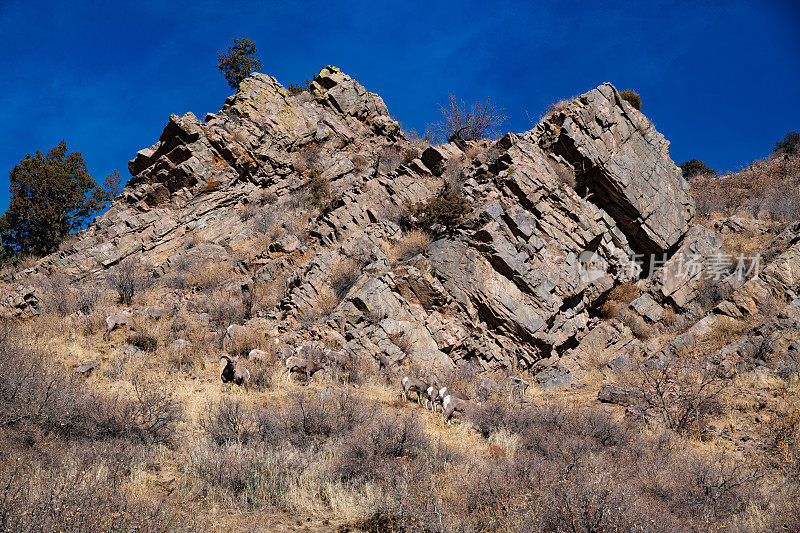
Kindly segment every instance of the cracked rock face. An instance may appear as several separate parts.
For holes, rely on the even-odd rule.
[[[423,148],[408,141],[380,98],[333,66],[322,69],[305,92],[292,96],[273,77],[254,73],[217,113],[200,120],[193,115],[172,116],[157,143],[137,153],[129,166],[132,177],[113,206],[72,242],[5,286],[9,307],[16,316],[35,308],[35,295],[27,288],[23,298],[16,289],[38,274],[61,271],[74,280],[98,277],[125,258],[135,254],[163,275],[192,254],[233,262],[232,249],[257,237],[260,220],[241,216],[248,206],[293,216],[281,226],[282,233],[258,253],[256,262],[236,265],[244,280],[283,282],[286,292],[278,305],[252,325],[268,323],[284,337],[295,338],[330,287],[338,263],[350,265],[352,282],[340,290],[329,314],[302,334],[339,341],[349,352],[443,366],[471,360],[486,366],[528,367],[597,342],[587,335],[597,323],[597,309],[613,286],[636,277],[635,254],[671,254],[681,246],[694,213],[686,182],[668,155],[668,143],[642,114],[623,101],[609,83],[586,93],[530,131],[488,141]],[[460,226],[431,236],[431,245],[405,258],[390,258],[386,249],[405,239],[397,219],[404,205],[428,199],[447,182],[459,186],[473,209]],[[330,200],[323,210],[309,205],[310,166],[316,167],[330,190]],[[663,296],[683,301],[692,290],[667,279],[659,281]],[[639,301],[642,312],[657,316],[656,301]]]
[[[541,145],[567,161],[575,171],[577,187],[612,216],[638,253],[661,254],[675,246],[686,232],[694,214],[694,206],[689,194],[689,188],[680,171],[668,156],[669,143],[642,114],[621,98],[613,86],[607,83],[579,97],[563,110],[550,117],[537,127]]]

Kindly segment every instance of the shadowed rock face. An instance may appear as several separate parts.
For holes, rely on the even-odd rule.
[[[295,319],[313,308],[329,282],[338,259],[351,258],[357,271],[327,320],[314,329],[316,335],[335,329],[351,353],[383,354],[446,366],[459,359],[475,359],[488,366],[528,366],[576,347],[597,321],[593,311],[616,284],[633,279],[632,254],[669,252],[679,247],[694,211],[685,181],[667,153],[668,144],[643,115],[622,100],[609,83],[582,96],[529,132],[490,141],[416,149],[406,138],[380,98],[332,66],[319,72],[307,92],[292,96],[273,78],[257,73],[246,79],[220,111],[200,121],[193,115],[173,116],[156,144],[139,152],[128,167],[133,176],[114,205],[70,245],[46,258],[7,287],[11,300],[5,311],[16,315],[34,310],[30,294],[21,300],[15,288],[55,269],[76,279],[96,276],[134,253],[164,274],[184,256],[199,255],[230,262],[230,246],[255,237],[257,222],[240,217],[240,210],[248,204],[276,211],[292,210],[309,225],[304,238],[282,236],[266,248],[257,264],[239,265],[246,278],[265,281],[286,275],[286,296],[268,318],[290,331],[298,327]],[[459,228],[436,235],[426,251],[396,264],[386,255],[386,246],[403,238],[395,216],[404,204],[433,196],[447,178],[459,184],[473,211]],[[302,162],[310,157],[333,192],[329,207],[321,211],[300,203],[311,176]],[[591,258],[594,275],[586,276],[587,258]],[[188,246],[200,234],[205,245]]]

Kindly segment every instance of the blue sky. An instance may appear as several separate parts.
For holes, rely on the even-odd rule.
[[[325,63],[338,66],[385,99],[391,113],[408,128],[424,131],[425,125],[438,119],[437,106],[450,92],[467,101],[489,97],[506,110],[508,131],[528,130],[551,102],[582,93],[608,80],[620,89],[634,88],[642,95],[643,111],[671,142],[671,156],[677,163],[696,156],[715,169],[735,169],[767,154],[789,130],[800,130],[800,1],[785,1],[589,2],[381,2],[154,1],[74,1],[0,0],[0,96],[3,138],[0,147],[0,209],[5,209],[8,198],[8,171],[29,152],[44,151],[66,138],[70,150],[80,150],[97,182],[115,168],[127,179],[127,160],[157,140],[170,113],[193,112],[200,117],[218,110],[231,91],[216,68],[216,53],[234,37],[248,36],[257,43],[264,70],[285,84],[302,82]]]

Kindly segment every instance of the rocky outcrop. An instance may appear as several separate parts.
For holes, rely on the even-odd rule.
[[[253,73],[219,111],[199,121],[194,115],[172,116],[157,143],[139,152],[129,165],[132,177],[114,205],[72,243],[19,277],[58,270],[76,279],[96,277],[128,256],[137,255],[163,277],[192,255],[234,263],[242,279],[234,284],[237,292],[251,280],[281,283],[285,290],[279,303],[257,320],[268,321],[284,335],[300,338],[329,336],[351,352],[439,366],[472,360],[484,365],[529,368],[604,343],[625,352],[630,339],[613,327],[606,336],[588,334],[599,324],[596,311],[614,285],[635,280],[653,252],[668,260],[680,247],[705,247],[703,233],[688,231],[694,208],[679,170],[668,157],[668,144],[643,115],[624,102],[609,83],[587,92],[529,132],[507,135],[498,141],[422,147],[408,141],[380,98],[333,66],[320,70],[307,91],[292,96],[272,77]],[[429,199],[447,182],[461,189],[472,211],[457,228],[435,228],[430,246],[408,257],[391,257],[386,251],[406,238],[398,223],[403,205]],[[665,300],[679,307],[692,301],[693,286],[676,285],[668,275],[655,281],[649,299],[636,302],[635,309],[655,320]],[[274,233],[274,238],[245,261],[236,258],[238,249]],[[314,178],[327,184],[323,193],[308,186]],[[11,299],[20,314],[26,299]]]
[[[672,249],[687,231],[694,213],[694,206],[689,194],[689,188],[680,171],[668,156],[669,144],[646,117],[621,98],[619,94],[611,84],[606,83],[576,99],[563,110],[555,113],[537,127],[540,146],[568,162],[575,175],[577,189],[608,212],[626,235],[637,253],[648,254],[661,254]]]

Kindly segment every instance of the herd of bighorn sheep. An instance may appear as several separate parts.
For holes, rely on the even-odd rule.
[[[409,375],[404,376],[401,381],[401,396],[407,401],[409,393],[415,392],[417,403],[424,404],[425,408],[437,412],[441,406],[444,421],[451,425],[454,412],[462,413],[481,405],[480,402],[473,402],[463,394],[452,390],[447,386],[442,386],[439,377],[433,372],[426,370],[420,370],[417,377]]]
[[[305,342],[294,348],[276,338],[268,351],[253,348],[247,355],[248,362],[265,363],[278,359],[284,362],[287,381],[294,374],[303,374],[308,381],[319,371],[327,371],[334,368],[342,372],[354,371],[356,364],[354,357],[343,351],[325,348],[321,343],[311,341]],[[416,401],[435,413],[441,408],[444,421],[451,425],[454,413],[464,413],[481,405],[462,394],[441,383],[439,377],[432,371],[423,369],[403,376],[400,382],[402,398],[408,402],[411,393],[416,394]],[[238,358],[224,354],[219,357],[225,364],[221,372],[221,382],[242,386],[247,390],[251,375],[249,369]],[[107,328],[103,336],[106,340],[114,330],[123,326],[133,329],[133,313],[126,311],[117,311],[106,318]],[[520,377],[511,378],[512,394],[522,400],[528,383]],[[149,307],[139,314],[154,319],[158,319],[169,314],[167,309]],[[246,332],[243,325],[231,325],[224,332],[225,336],[231,339]],[[381,370],[389,370],[390,363],[387,357],[378,353],[375,357]]]

